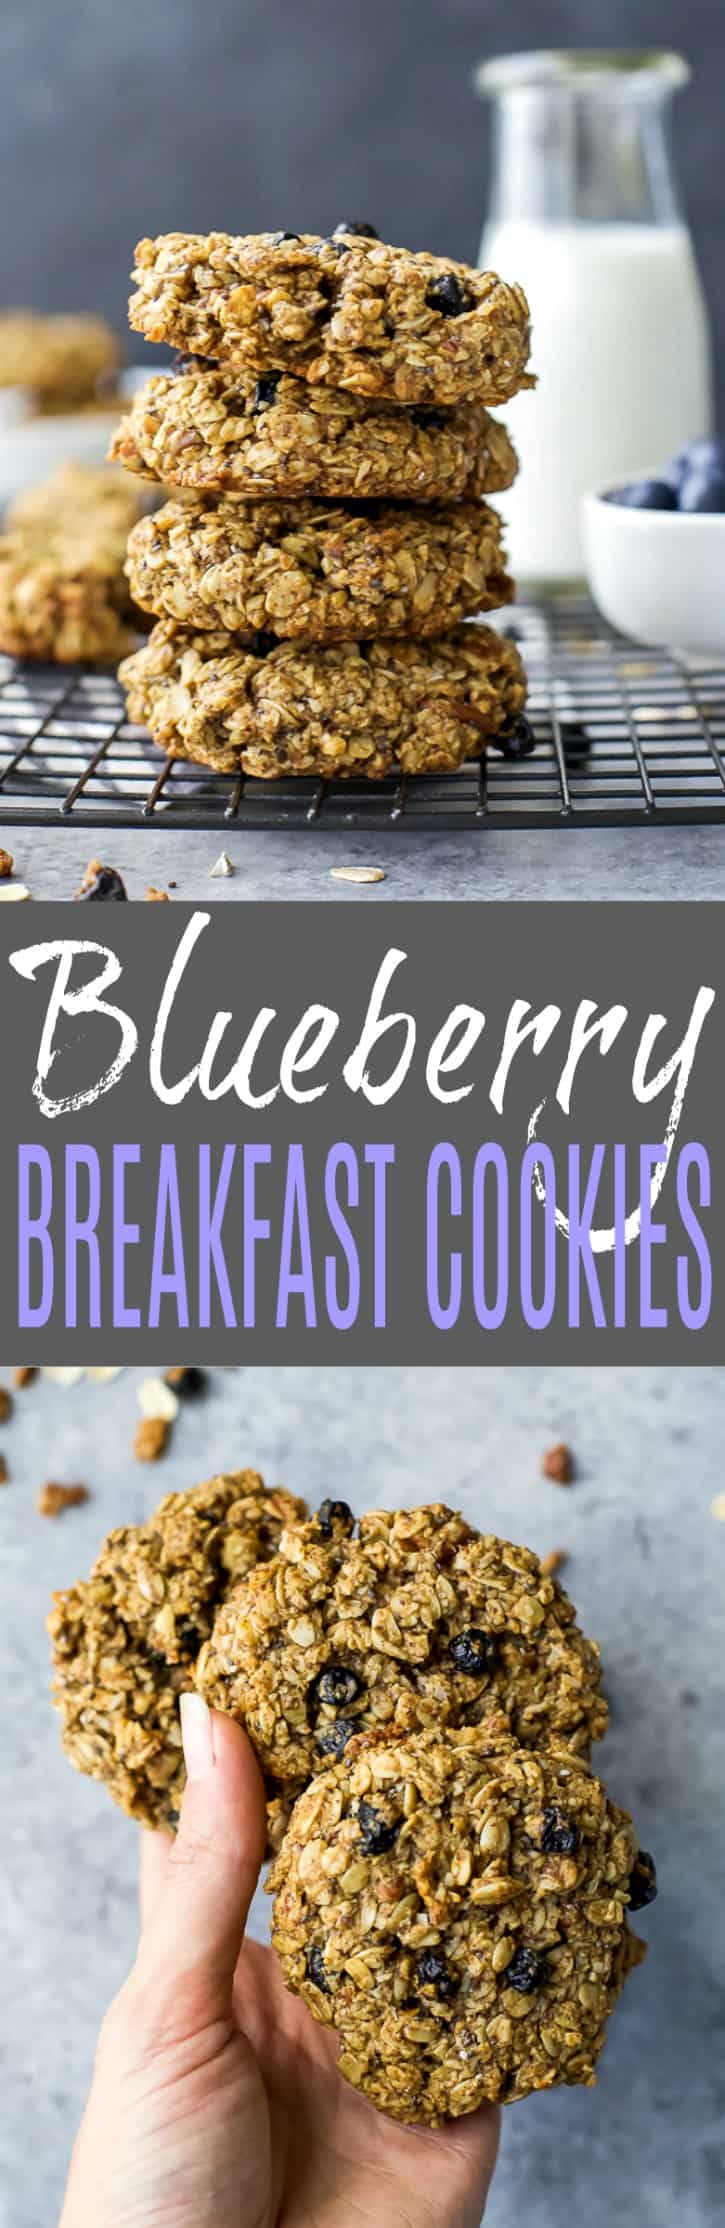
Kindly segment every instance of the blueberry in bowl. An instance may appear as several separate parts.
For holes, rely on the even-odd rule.
[[[725,438],[703,435],[684,446],[670,460],[583,497],[582,518],[586,568],[591,594],[606,619],[623,634],[643,644],[720,657],[725,651]]]

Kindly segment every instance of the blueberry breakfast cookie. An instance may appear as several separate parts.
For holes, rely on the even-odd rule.
[[[56,1595],[48,1626],[53,1646],[54,1700],[61,1713],[63,1748],[78,1769],[105,1782],[119,1807],[153,1828],[174,1823],[184,1781],[178,1710],[179,1693],[192,1685],[194,1660],[210,1629],[218,1602],[261,1559],[275,1552],[283,1526],[305,1516],[304,1504],[283,1490],[266,1490],[258,1474],[247,1470],[219,1476],[186,1493],[169,1494],[145,1524],[117,1529],[106,1539],[89,1578]]]
[[[515,645],[486,627],[467,623],[445,637],[424,641],[394,639],[327,646],[280,643],[264,634],[247,648],[227,633],[185,631],[164,620],[153,629],[147,644],[120,666],[131,721],[144,726],[171,756],[201,762],[223,772],[241,772],[267,780],[292,775],[380,777],[397,769],[411,774],[453,769],[515,723],[526,697],[523,670]]]
[[[35,525],[18,528],[0,536],[0,651],[19,657],[64,664],[78,661],[111,666],[131,650],[140,633],[140,617],[134,611],[123,569],[125,534],[98,530],[90,523],[69,527],[39,519]]]
[[[116,532],[122,542],[145,508],[145,492],[136,481],[128,479],[123,472],[107,465],[93,466],[74,461],[66,461],[44,480],[22,488],[4,512],[7,529],[60,525],[68,533],[80,523],[91,524],[103,532]]]
[[[483,503],[435,508],[397,505],[331,505],[309,499],[283,504],[242,502],[225,496],[170,502],[136,525],[129,538],[127,574],[135,603],[184,627],[226,629],[240,636],[271,630],[277,637],[323,642],[408,632],[418,637],[440,633],[471,613],[498,607],[513,598],[513,583],[506,573],[498,515]]]
[[[470,397],[494,404],[504,402],[528,382],[529,312],[522,288],[457,262],[386,245],[367,226],[340,225],[331,237],[277,233],[252,236],[171,234],[141,241],[137,250],[129,322],[148,339],[259,371],[270,367],[288,369],[309,381],[403,404],[431,402],[449,406]]]
[[[607,1727],[597,1648],[579,1632],[572,1603],[530,1550],[473,1531],[461,1516],[438,1504],[400,1512],[374,1511],[361,1517],[357,1537],[345,1503],[326,1502],[312,1521],[284,1531],[277,1554],[222,1605],[197,1665],[197,1683],[208,1702],[243,1721],[267,1775],[289,1795],[342,1754],[354,1735],[372,1731],[392,1740],[425,1729],[477,1723],[503,1709],[517,1739],[526,1747],[556,1738],[583,1755]]]
[[[436,2125],[474,2110],[486,2099],[508,2102],[559,2083],[592,2085],[608,2019],[627,1973],[645,1952],[625,1923],[637,1867],[637,1839],[629,1817],[608,1801],[602,1783],[564,1746],[521,1750],[499,1728],[482,1726],[452,1732],[424,1731],[406,1739],[355,1740],[345,1758],[314,1781],[297,1802],[269,1883],[274,1893],[273,1940],[288,1986],[341,2037],[340,2072],[395,2119]]]
[[[93,315],[40,314],[26,309],[0,310],[0,387],[19,387],[29,391],[40,406],[54,409],[71,408],[92,398],[99,379],[115,370],[121,358],[116,336],[103,320]]]
[[[516,476],[516,457],[504,427],[479,403],[465,403],[452,410],[396,407],[385,401],[372,402],[280,372],[263,374],[186,362],[176,375],[156,375],[136,394],[113,439],[109,454],[131,471],[197,493],[225,492],[248,499],[314,495],[315,499],[399,498],[425,502],[477,497],[507,488]]]

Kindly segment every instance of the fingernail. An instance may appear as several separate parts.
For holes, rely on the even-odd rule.
[[[214,1762],[211,1715],[204,1698],[195,1691],[183,1692],[180,1698],[180,1711],[182,1742],[187,1775],[190,1780],[198,1780],[206,1776]]]

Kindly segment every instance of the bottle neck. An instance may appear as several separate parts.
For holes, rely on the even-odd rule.
[[[621,222],[670,226],[683,221],[668,146],[669,105],[666,96],[650,93],[644,98],[624,97],[616,87],[588,91],[564,85],[521,84],[495,97],[493,115],[493,164],[489,211],[489,221],[558,224]]]

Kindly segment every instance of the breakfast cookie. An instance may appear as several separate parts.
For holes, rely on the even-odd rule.
[[[525,701],[525,680],[516,646],[487,627],[466,623],[447,636],[420,643],[398,639],[325,646],[281,643],[264,634],[246,649],[227,633],[185,631],[161,620],[145,645],[120,666],[130,721],[143,726],[172,757],[202,762],[221,772],[235,772],[270,780],[289,775],[379,778],[397,769],[408,774],[449,770],[482,751],[486,740],[511,729]]]
[[[285,1530],[273,1561],[254,1571],[233,1598],[222,1604],[197,1666],[197,1683],[208,1702],[243,1721],[264,1770],[283,1791],[293,1792],[344,1752],[354,1735],[372,1731],[392,1740],[424,1729],[475,1724],[503,1709],[518,1740],[526,1746],[564,1739],[575,1756],[605,1733],[608,1709],[600,1691],[599,1650],[580,1633],[570,1600],[530,1550],[473,1531],[461,1516],[438,1504],[401,1512],[373,1511],[363,1516],[353,1537],[354,1519],[344,1503],[326,1502],[312,1521]]]
[[[53,1646],[54,1700],[61,1713],[63,1748],[78,1769],[105,1782],[119,1807],[153,1828],[174,1823],[184,1783],[178,1705],[180,1691],[192,1685],[194,1660],[210,1629],[218,1602],[261,1559],[275,1552],[283,1526],[305,1516],[304,1504],[283,1490],[266,1490],[259,1475],[247,1470],[217,1477],[190,1491],[168,1495],[145,1524],[117,1529],[106,1539],[89,1578],[56,1595],[48,1626]]]
[[[156,375],[136,394],[113,439],[109,454],[128,469],[170,485],[203,493],[225,492],[245,499],[312,496],[315,500],[399,498],[422,502],[447,501],[465,495],[472,499],[507,488],[516,476],[516,456],[504,427],[478,403],[467,403],[449,411],[397,407],[385,401],[365,403],[355,396],[276,371],[259,376],[225,366],[213,368],[186,360],[177,374]]]
[[[69,529],[40,519],[32,526],[20,527],[0,537],[0,651],[19,657],[64,664],[82,662],[113,666],[131,650],[141,631],[140,617],[133,609],[123,568],[125,535],[96,528],[90,520]]]
[[[441,633],[469,614],[504,605],[514,596],[514,584],[506,572],[498,515],[483,503],[434,508],[397,505],[331,505],[308,499],[284,504],[246,503],[223,496],[170,502],[134,527],[128,546],[127,574],[135,603],[184,627],[221,628],[242,636],[270,630],[278,637],[325,642],[407,633],[418,636]]]
[[[343,1761],[327,1769],[298,1799],[269,1883],[275,1895],[272,1935],[287,1984],[341,2039],[340,2072],[378,2107],[398,2120],[436,2125],[475,2110],[485,2100],[508,2102],[557,2084],[592,2085],[608,2022],[628,1969],[645,1953],[625,1926],[638,1841],[628,1815],[609,1802],[601,1782],[563,1745],[534,1752],[516,1747],[497,1727],[433,1730],[400,1740],[354,1740]]]
[[[46,480],[22,488],[5,510],[6,529],[61,526],[68,534],[81,523],[85,527],[89,522],[102,533],[116,533],[121,546],[146,505],[144,489],[120,470],[107,465],[95,466],[69,461],[59,466]]]
[[[122,355],[115,334],[103,320],[93,315],[42,314],[23,309],[0,310],[0,387],[18,387],[28,390],[42,406],[56,409],[71,408],[93,397],[98,380],[116,369]]]
[[[331,237],[277,233],[252,236],[170,234],[141,241],[136,251],[130,324],[148,338],[257,371],[272,367],[290,370],[310,381],[374,398],[383,396],[402,404],[431,402],[449,406],[469,398],[494,404],[506,401],[528,382],[529,310],[522,288],[460,263],[387,245],[366,228],[340,226]]]

